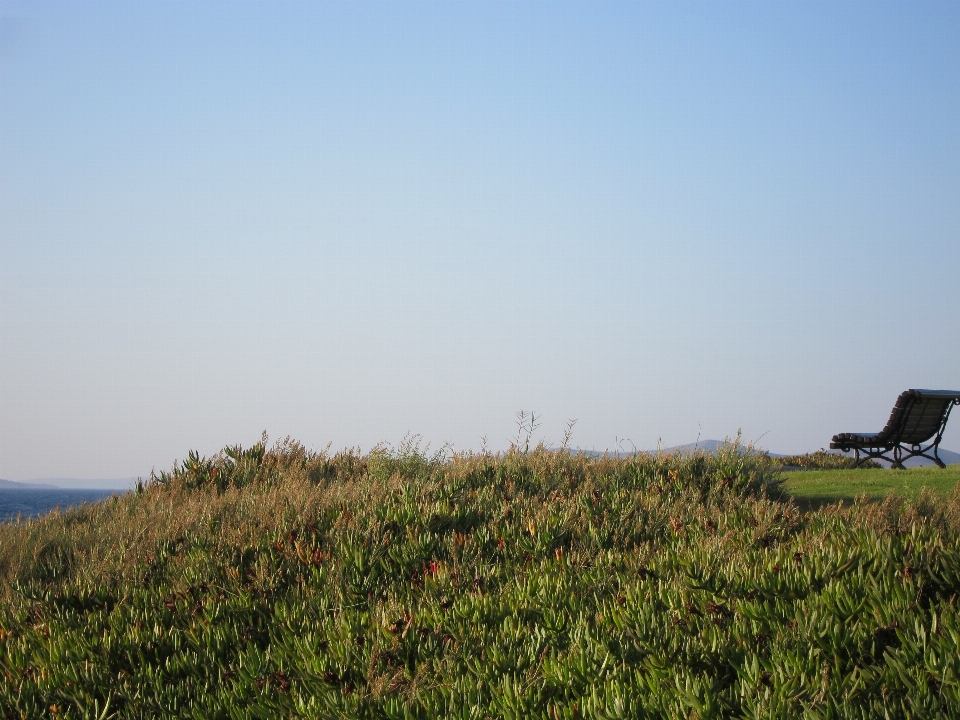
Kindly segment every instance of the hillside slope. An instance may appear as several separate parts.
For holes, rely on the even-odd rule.
[[[0,706],[14,717],[227,717],[238,708],[256,717],[708,717],[796,717],[818,715],[960,716],[957,596],[960,592],[960,496],[832,507],[810,514],[776,498],[775,467],[765,458],[731,447],[709,455],[594,459],[538,449],[528,454],[427,457],[414,448],[365,456],[314,454],[290,442],[273,448],[230,449],[210,460],[195,456],[138,492],[32,522],[0,526]]]

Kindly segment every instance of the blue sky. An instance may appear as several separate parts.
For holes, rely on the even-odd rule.
[[[0,478],[123,477],[166,468],[193,447],[206,455],[226,444],[290,435],[315,448],[398,443],[407,432],[460,449],[508,446],[518,409],[543,415],[540,437],[559,442],[568,419],[577,418],[572,442],[585,448],[654,447],[742,433],[777,452],[823,448],[835,432],[880,429],[898,392],[911,387],[960,388],[960,5],[953,3],[614,3],[358,3],[20,3],[0,2]],[[960,450],[960,416],[949,428],[944,447]]]

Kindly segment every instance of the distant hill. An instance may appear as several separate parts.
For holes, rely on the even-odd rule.
[[[709,439],[693,443],[661,449],[661,452],[674,452],[678,450],[682,453],[692,452],[698,449],[711,453],[716,452],[723,441]],[[940,448],[937,454],[946,465],[960,464],[960,453],[955,452]],[[903,463],[907,467],[934,466],[933,462],[924,458],[912,458]],[[785,457],[786,454],[767,452],[772,457]],[[843,453],[833,450],[827,451],[852,457],[854,453]]]
[[[20,490],[43,489],[56,489],[57,486],[45,484],[31,483],[23,483],[1,479],[0,480],[0,490]]]
[[[947,465],[960,464],[960,453],[954,452],[940,448],[938,454],[941,460]],[[904,463],[906,467],[933,466],[934,462],[921,458],[912,458]]]
[[[598,457],[605,454],[613,456],[624,457],[633,455],[637,453],[646,453],[655,454],[658,452],[671,454],[679,450],[682,454],[700,451],[714,454],[725,441],[710,439],[682,445],[649,449],[639,449],[635,451],[605,451],[578,449],[577,451],[582,452],[590,456],[594,456]],[[769,453],[773,457],[783,457],[784,455]]]
[[[724,441],[710,439],[706,439],[691,443],[665,448],[661,448],[660,452],[671,453],[678,451],[682,453],[691,453],[698,450],[710,453],[715,453],[724,443]],[[775,457],[780,456],[771,453],[771,456]],[[656,452],[656,450],[651,450],[648,452]]]
[[[137,482],[137,478],[121,478],[109,480],[92,480],[72,478],[43,478],[26,482],[14,482],[10,480],[0,480],[0,488],[15,489],[46,488],[59,488],[63,490],[130,490]],[[11,483],[9,488],[2,483]]]
[[[571,452],[581,452],[590,457],[600,457],[605,455],[619,457],[626,457],[641,453],[655,454],[658,452],[670,454],[679,451],[682,453],[692,453],[698,450],[709,453],[715,453],[724,442],[716,440],[703,440],[696,443],[691,443],[683,445],[650,449],[642,449],[626,451],[622,450],[618,451],[604,450],[590,450],[578,448]]]
[[[663,448],[659,448],[661,453],[673,453],[677,451],[684,453],[691,453],[698,450],[709,453],[715,453],[725,442],[713,439],[705,439],[697,442]],[[960,453],[947,450],[940,448],[938,452],[940,458],[946,465],[960,464]],[[907,467],[933,466],[934,462],[921,458],[912,458],[903,464]],[[582,450],[586,455],[598,457],[604,455],[604,451],[588,450]],[[623,457],[633,455],[632,451],[627,452],[621,451],[619,452],[609,452],[605,454]],[[776,453],[767,451],[772,458],[785,457],[789,454]],[[640,452],[657,453],[656,449],[637,451]],[[828,452],[844,455],[845,454],[834,450],[828,450]],[[852,452],[845,455],[852,457]]]
[[[684,445],[678,445],[674,447],[665,448],[660,452],[674,452],[678,450],[682,452],[692,452],[698,448],[706,452],[716,452],[718,447],[724,444],[722,440],[702,440],[701,441]],[[940,448],[937,453],[946,465],[955,465],[960,464],[960,453],[956,453],[951,450]],[[929,465],[933,465],[933,461],[922,458],[911,458],[903,464],[907,467],[925,467]],[[827,452],[853,457],[853,453],[842,453],[838,450],[827,450]],[[770,457],[786,457],[787,453],[776,453],[767,451]]]

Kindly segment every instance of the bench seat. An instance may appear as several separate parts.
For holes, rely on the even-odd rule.
[[[911,389],[900,394],[885,427],[878,433],[840,433],[832,437],[830,448],[848,452],[852,450],[856,453],[857,466],[870,459],[880,459],[889,462],[893,468],[903,469],[903,461],[913,457],[923,457],[931,460],[941,468],[945,467],[938,454],[938,449],[952,406],[960,404],[960,391],[942,390]]]

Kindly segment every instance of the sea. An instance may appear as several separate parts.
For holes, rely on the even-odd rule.
[[[0,522],[16,521],[18,516],[24,520],[48,513],[58,507],[62,510],[83,504],[99,502],[123,491],[115,490],[78,489],[51,488],[7,489],[0,489]]]

